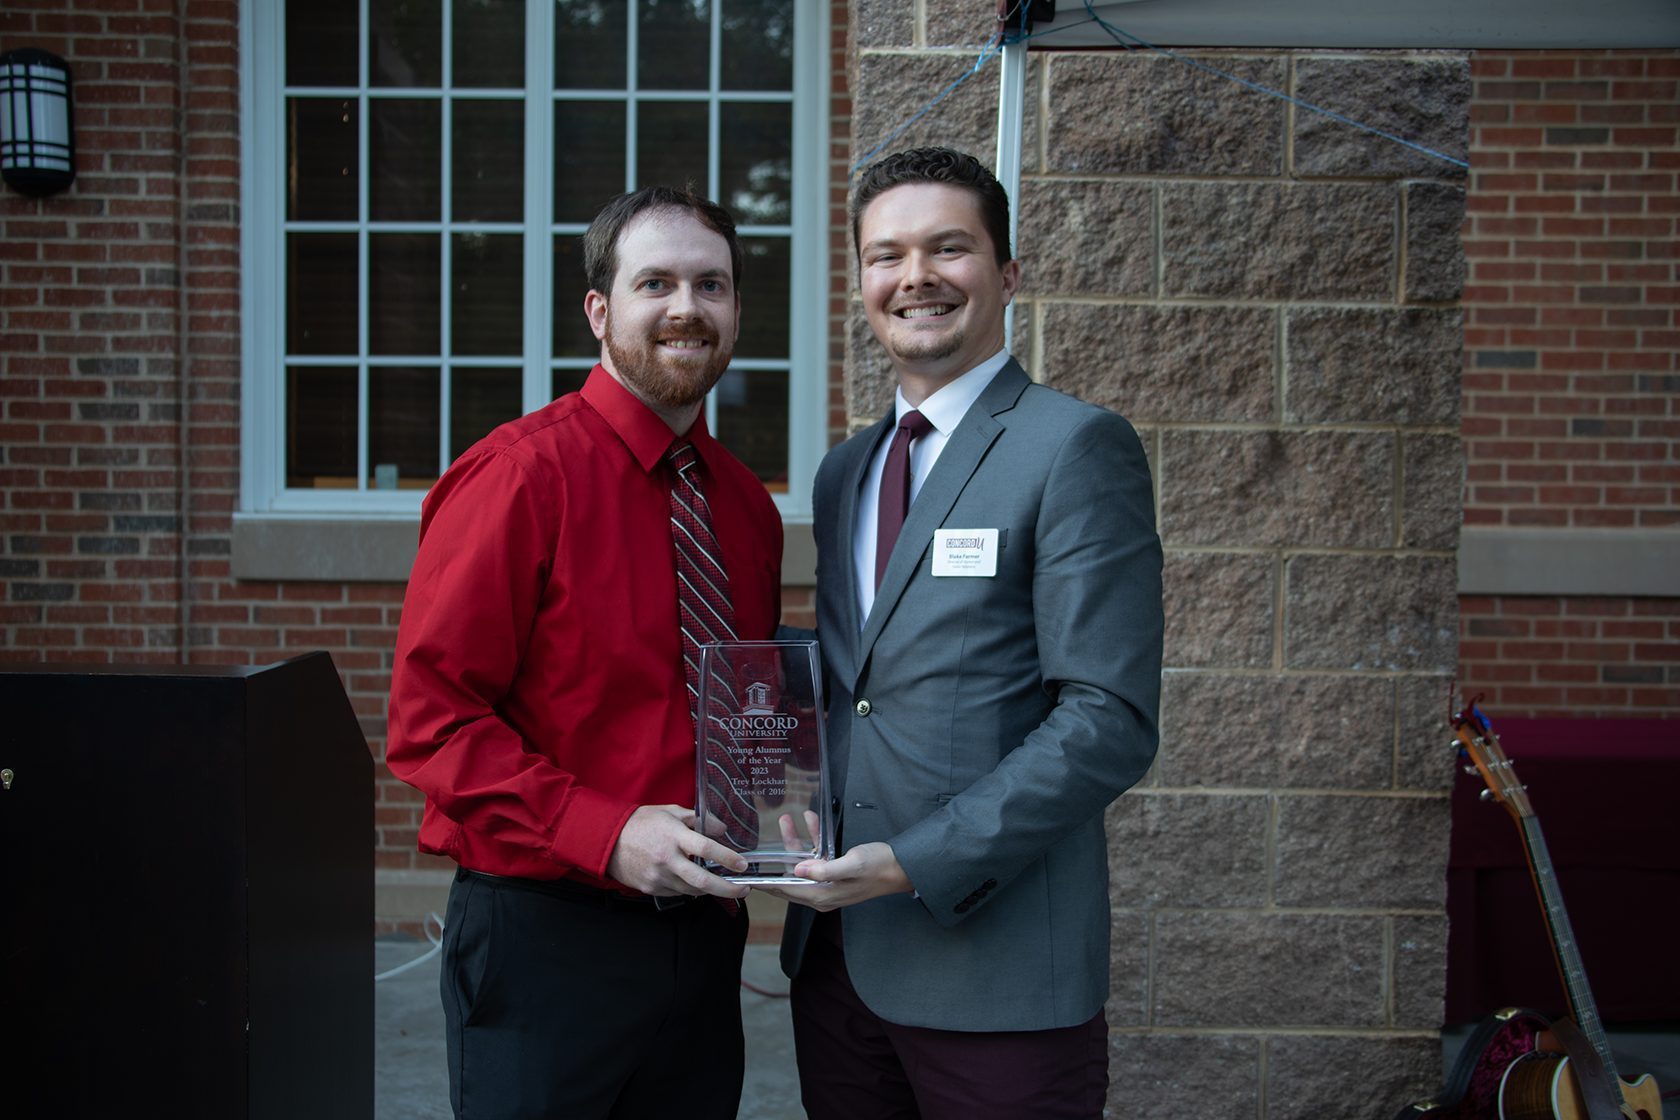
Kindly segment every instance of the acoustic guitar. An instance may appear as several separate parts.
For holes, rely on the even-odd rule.
[[[1472,700],[1452,718],[1456,745],[1486,783],[1482,796],[1504,806],[1516,822],[1545,917],[1550,942],[1566,991],[1571,1017],[1554,1021],[1527,1009],[1505,1009],[1484,1022],[1468,1040],[1440,1100],[1418,1101],[1399,1112],[1398,1120],[1662,1120],[1661,1094],[1650,1075],[1628,1082],[1619,1075],[1589,987],[1579,951],[1540,826],[1527,795],[1490,725]]]

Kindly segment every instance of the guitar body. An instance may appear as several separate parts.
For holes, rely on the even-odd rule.
[[[1393,1120],[1498,1120],[1500,1113],[1500,1091],[1506,1071],[1520,1060],[1535,1052],[1539,1036],[1550,1027],[1550,1020],[1531,1009],[1506,1008],[1484,1020],[1465,1042],[1440,1095],[1435,1099],[1416,1102],[1402,1109]]]
[[[1484,1020],[1467,1040],[1439,1097],[1407,1105],[1393,1120],[1589,1120],[1567,1055],[1537,1049],[1551,1025],[1548,1018],[1532,1010],[1509,1008]],[[1648,1074],[1633,1082],[1621,1081],[1628,1120],[1663,1120],[1660,1090]]]
[[[1507,1071],[1500,1090],[1500,1120],[1590,1120],[1568,1056],[1563,1054],[1535,1051],[1518,1060]],[[1626,1107],[1622,1116],[1639,1120],[1662,1120],[1660,1093],[1654,1080],[1648,1074],[1634,1082],[1620,1081]]]

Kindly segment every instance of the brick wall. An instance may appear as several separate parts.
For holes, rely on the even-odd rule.
[[[1470,274],[1465,293],[1464,433],[1467,457],[1466,529],[1622,530],[1627,548],[1651,548],[1680,524],[1680,50],[1642,52],[1478,52],[1473,60],[1472,173],[1463,238]],[[1666,597],[1624,595],[1473,595],[1462,600],[1461,670],[1467,687],[1486,692],[1489,712],[1578,717],[1680,715],[1680,580],[1678,576]]]
[[[5,545],[0,565],[0,656],[15,659],[173,661],[180,647],[185,572],[182,447],[195,418],[183,413],[189,356],[183,344],[188,316],[212,314],[219,301],[236,300],[236,280],[207,269],[204,256],[187,257],[185,230],[191,226],[206,235],[205,255],[232,239],[232,229],[200,221],[193,209],[227,197],[231,174],[213,152],[218,141],[235,141],[236,129],[211,120],[207,102],[229,61],[213,57],[232,31],[209,4],[192,21],[135,12],[66,14],[62,5],[9,6],[0,16],[0,49],[34,45],[71,60],[75,86],[79,178],[72,191],[41,202],[0,192],[0,448],[0,529]],[[180,114],[210,131],[201,145],[187,143]],[[203,180],[182,190],[189,172]]]
[[[1041,52],[1029,64],[1019,242],[1025,273],[1013,348],[1037,378],[1129,415],[1153,462],[1166,564],[1167,643],[1161,755],[1148,779],[1109,810],[1114,919],[1110,1110],[1121,1116],[1387,1116],[1438,1085],[1445,946],[1448,757],[1439,728],[1456,655],[1455,547],[1460,519],[1461,171],[1144,52]],[[1470,76],[1464,55],[1194,51],[1197,59],[1465,158]],[[923,10],[882,0],[858,6],[854,148],[866,152],[972,64],[991,27],[971,2],[928,0]],[[994,62],[910,127],[892,147],[942,141],[993,159],[998,67]],[[854,425],[876,416],[891,392],[891,373],[860,312],[853,315],[848,376]]]
[[[1524,717],[1593,718],[1673,716],[1680,713],[1680,600],[1665,598],[1510,596],[1467,596],[1460,600],[1464,631],[1460,644],[1460,669],[1466,689],[1485,694],[1485,711]]]

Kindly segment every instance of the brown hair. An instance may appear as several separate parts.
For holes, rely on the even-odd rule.
[[[890,189],[907,184],[932,183],[951,185],[970,191],[979,201],[983,225],[992,240],[996,261],[1001,267],[1012,259],[1009,237],[1009,201],[1007,192],[987,168],[971,155],[944,147],[922,147],[892,154],[869,166],[864,172],[855,190],[851,207],[852,229],[855,251],[862,252],[859,237],[862,214],[873,200]]]
[[[730,250],[733,286],[739,291],[743,258],[733,217],[721,206],[703,198],[689,190],[662,186],[650,186],[618,196],[605,205],[596,216],[583,237],[584,267],[589,288],[606,296],[610,294],[617,272],[617,243],[624,229],[635,216],[650,210],[675,210],[689,213],[703,225],[724,238]]]

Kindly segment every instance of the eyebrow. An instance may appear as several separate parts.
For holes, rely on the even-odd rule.
[[[907,240],[916,240],[924,242],[940,242],[959,241],[971,244],[977,243],[977,238],[969,231],[961,227],[953,227],[940,230],[924,237],[912,238]],[[901,245],[907,239],[891,237],[874,239],[864,245],[863,252],[880,247],[891,247]]]
[[[653,278],[659,278],[676,275],[681,270],[665,267],[645,267],[632,274],[629,278],[628,282],[632,287],[644,279]],[[714,268],[705,270],[693,275],[698,279],[726,279],[731,277],[728,270]]]

